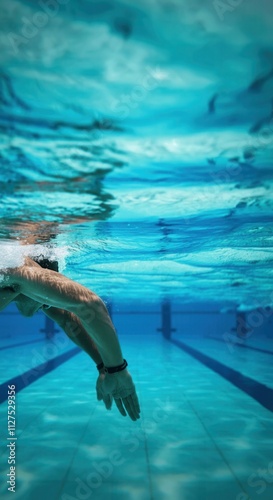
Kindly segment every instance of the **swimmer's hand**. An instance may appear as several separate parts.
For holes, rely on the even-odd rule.
[[[134,384],[131,376],[127,369],[111,374],[105,373],[99,387],[100,399],[104,399],[103,400],[107,409],[110,409],[112,404],[113,398],[119,411],[125,417],[127,413],[133,421],[137,420],[140,416],[140,407]]]

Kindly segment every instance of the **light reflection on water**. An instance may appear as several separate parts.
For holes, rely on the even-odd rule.
[[[168,2],[102,2],[82,0],[59,5],[58,13],[49,19],[46,26],[22,43],[9,34],[23,34],[22,18],[32,19],[38,9],[33,2],[17,2],[15,15],[11,2],[3,2],[2,36],[0,100],[1,106],[0,126],[1,258],[3,266],[22,262],[22,254],[49,254],[60,259],[61,270],[103,295],[129,299],[175,297],[185,302],[221,299],[242,308],[271,303],[272,231],[272,159],[273,141],[272,108],[272,32],[267,1],[247,7],[244,1],[223,13],[218,11],[215,2],[207,5],[198,0],[190,4],[176,0]],[[19,240],[24,246],[18,251]]]

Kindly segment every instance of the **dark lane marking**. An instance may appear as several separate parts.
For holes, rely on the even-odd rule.
[[[11,345],[0,347],[0,351],[17,347],[24,345],[30,344],[38,342],[44,342],[45,340],[43,337],[42,339],[38,339],[30,341],[28,341]]]
[[[273,355],[273,352],[265,349],[259,348],[245,344],[242,344],[239,340],[238,342],[234,342],[231,340],[230,342],[232,345],[244,348],[271,355]],[[226,342],[225,340],[214,337],[209,337],[207,338],[212,339],[221,342]],[[243,339],[242,342],[244,341]]]
[[[49,373],[65,362],[79,353],[83,350],[77,347],[71,350],[70,350],[31,369],[25,372],[20,375],[16,376],[5,382],[0,385],[0,404],[8,399],[8,385],[14,384],[16,393],[20,392],[22,390],[40,378]]]
[[[250,396],[264,407],[273,413],[273,390],[267,386],[251,378],[246,376],[235,370],[223,364],[180,341],[171,339],[170,342],[176,345],[181,349],[221,376],[235,386]]]

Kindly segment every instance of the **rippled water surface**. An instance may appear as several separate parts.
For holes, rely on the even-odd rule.
[[[3,0],[1,4],[1,48],[0,115],[1,259],[4,264],[22,254],[57,253],[65,273],[103,295],[129,299],[155,300],[169,296],[183,301],[222,300],[242,308],[272,303],[272,230],[273,62],[272,5],[269,0],[241,2],[212,2],[168,0],[58,1],[45,8],[46,2]]]

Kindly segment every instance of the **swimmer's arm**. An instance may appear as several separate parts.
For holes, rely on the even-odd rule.
[[[25,265],[12,271],[12,278],[18,283],[21,288],[21,293],[39,302],[68,311],[75,314],[80,320],[85,329],[97,346],[105,366],[109,367],[123,364],[123,356],[117,335],[106,308],[103,302],[95,293],[83,286],[59,273],[47,269],[43,269],[39,266],[33,266]]]
[[[47,269],[43,269],[39,266],[30,266],[26,264],[21,267],[12,270],[12,277],[19,285],[23,294],[38,302],[69,311],[77,316],[87,333],[96,344],[105,367],[114,367],[123,363],[123,355],[116,332],[103,301],[90,290],[58,273]],[[110,404],[113,397],[121,414],[126,416],[126,411],[132,420],[138,420],[140,411],[139,404],[134,384],[131,376],[126,368],[118,373],[101,375],[103,379],[99,387],[98,399],[103,399],[106,406]]]
[[[84,350],[92,359],[97,365],[103,362],[95,343],[90,336],[86,331],[82,325],[78,317],[74,314],[68,311],[61,309],[53,307],[48,308],[42,307],[42,311],[50,318],[58,324],[67,335],[73,342]]]
[[[20,292],[19,288],[10,287],[6,287],[4,288],[0,288],[0,311],[1,311],[11,302],[20,294]]]

